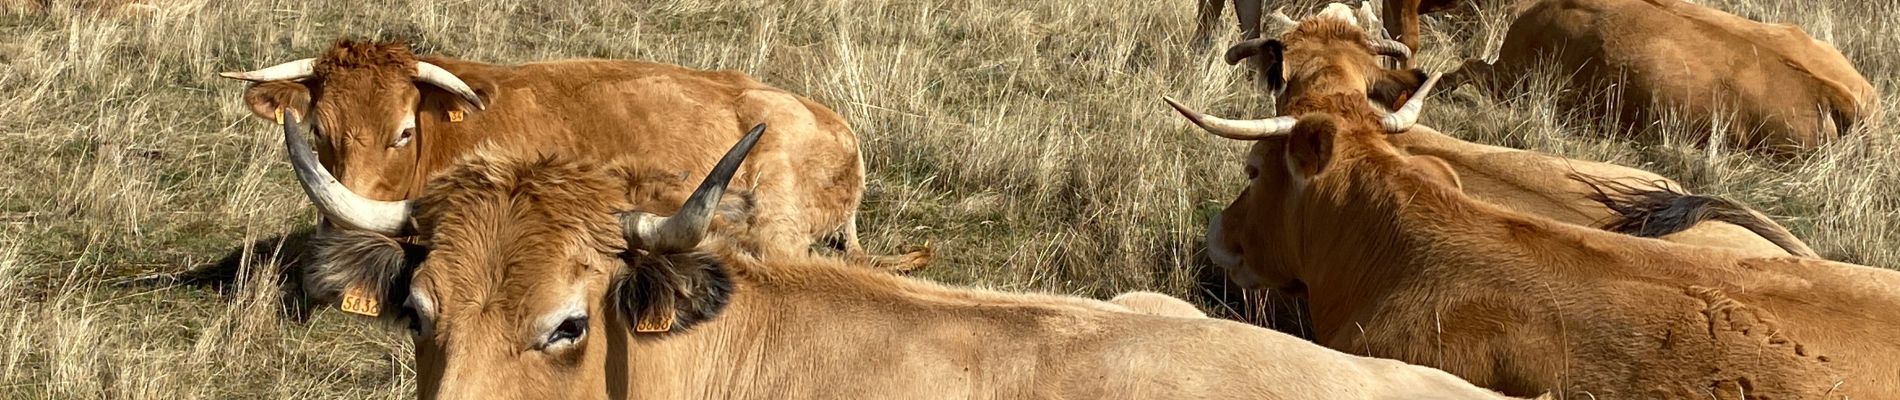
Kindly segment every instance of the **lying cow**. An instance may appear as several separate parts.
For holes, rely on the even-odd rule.
[[[415,200],[386,203],[364,198],[337,184],[311,156],[294,123],[286,123],[284,136],[299,180],[320,211],[335,218],[398,225],[423,237],[425,245],[402,245],[377,232],[333,231],[329,266],[343,266],[315,272],[329,289],[360,287],[358,303],[394,320],[411,322],[421,398],[863,399],[868,398],[1118,399],[1123,398],[1271,399],[1493,399],[1502,397],[1439,371],[1389,360],[1350,356],[1268,330],[1229,321],[1141,315],[1110,303],[1069,297],[961,289],[882,273],[836,260],[801,257],[760,259],[706,235],[725,189],[765,127],[743,136],[670,218],[635,209],[639,162],[595,163],[560,154],[524,156],[482,150],[446,170]]]
[[[292,61],[256,71],[225,73],[225,77],[253,82],[243,99],[258,117],[275,121],[280,110],[313,118],[321,161],[336,172],[343,185],[376,200],[404,200],[419,195],[430,177],[480,146],[603,158],[630,156],[637,165],[627,170],[647,183],[635,197],[639,206],[652,208],[680,202],[690,191],[692,180],[703,177],[723,148],[737,141],[744,127],[765,122],[782,129],[761,145],[762,174],[749,174],[751,219],[719,232],[739,237],[739,245],[769,256],[806,253],[819,239],[836,236],[848,255],[892,270],[909,270],[928,262],[924,251],[901,257],[873,257],[864,253],[857,236],[856,218],[865,183],[858,138],[840,115],[807,98],[765,85],[735,71],[710,72],[640,61],[570,60],[502,66],[436,56],[417,57],[403,44],[339,40],[315,58]],[[350,228],[389,231],[395,226],[366,226],[360,221],[338,220]]]
[[[1679,183],[1645,170],[1464,141],[1419,124],[1401,134],[1394,134],[1388,141],[1408,154],[1428,155],[1446,164],[1460,179],[1460,187],[1473,198],[1561,222],[1602,228],[1610,231],[1694,245],[1728,248],[1759,256],[1781,256],[1820,257],[1806,243],[1767,216],[1731,200],[1686,194]],[[1194,112],[1176,103],[1176,108],[1206,130],[1227,132],[1223,137],[1247,134],[1233,129],[1235,122]]]
[[[1615,109],[1605,109],[1604,100],[1587,95],[1566,95],[1561,106],[1616,121],[1622,129],[1642,129],[1671,117],[1696,126],[1709,127],[1713,121],[1724,122],[1725,145],[1784,154],[1812,149],[1842,136],[1857,122],[1873,120],[1880,107],[1876,90],[1838,50],[1792,26],[1756,22],[1710,8],[1677,0],[1542,0],[1527,7],[1511,25],[1494,64],[1472,59],[1446,79],[1450,87],[1477,80],[1496,93],[1546,64],[1568,79],[1568,87],[1590,93],[1606,90],[1616,99]],[[1708,129],[1698,129],[1694,140],[1707,141]]]
[[[1464,141],[1420,125],[1390,139],[1408,153],[1430,155],[1447,163],[1464,181],[1462,186],[1469,195],[1512,209],[1574,224],[1603,227],[1618,232],[1690,244],[1732,248],[1759,255],[1819,256],[1805,243],[1765,215],[1730,200],[1688,194],[1673,180],[1639,169]],[[1228,138],[1250,138],[1257,135],[1257,126],[1196,113],[1170,99],[1169,103],[1198,126]],[[1423,73],[1412,69],[1375,72],[1385,76],[1374,84],[1372,95],[1384,106],[1403,98],[1402,89],[1416,86]],[[1230,62],[1247,56],[1264,65],[1284,51],[1284,45],[1267,38],[1239,43],[1229,50]],[[1377,29],[1377,22],[1364,7],[1356,11],[1337,2],[1327,6],[1319,15]],[[1380,55],[1403,60],[1410,55],[1375,36],[1368,39],[1368,49]],[[1282,67],[1267,67],[1277,74],[1267,88],[1278,93],[1290,78]],[[1298,23],[1278,11],[1272,16],[1282,32],[1292,30]],[[1280,103],[1277,112],[1285,116],[1291,103]]]
[[[1341,19],[1309,19],[1287,37],[1281,64],[1297,70],[1288,86],[1309,88],[1287,98],[1293,106],[1271,120],[1233,122],[1258,128],[1243,138],[1257,141],[1248,156],[1250,186],[1210,224],[1208,241],[1213,260],[1223,268],[1261,277],[1263,286],[1303,289],[1309,296],[1316,337],[1328,347],[1439,367],[1486,387],[1517,395],[1556,391],[1573,398],[1900,398],[1900,338],[1885,333],[1900,329],[1900,272],[1805,258],[1763,257],[1616,234],[1517,212],[1469,197],[1459,186],[1461,175],[1436,156],[1408,153],[1391,140],[1406,131],[1435,82],[1427,80],[1396,116],[1386,118],[1368,91],[1378,66],[1362,44],[1364,35]]]
[[[1187,318],[1207,318],[1206,314],[1193,304],[1175,297],[1160,293],[1144,291],[1136,291],[1122,294],[1110,299],[1109,303],[1126,308],[1133,312],[1151,315]]]

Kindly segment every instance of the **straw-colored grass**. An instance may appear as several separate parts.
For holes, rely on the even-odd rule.
[[[314,215],[289,176],[278,135],[239,105],[243,85],[214,75],[312,55],[335,38],[346,35],[410,41],[422,51],[501,63],[576,57],[645,59],[710,69],[736,69],[830,105],[850,120],[863,139],[871,176],[862,231],[874,250],[928,242],[939,256],[924,276],[953,283],[1101,297],[1133,289],[1153,289],[1211,302],[1197,283],[1202,224],[1241,188],[1241,143],[1212,138],[1186,125],[1157,99],[1169,94],[1224,114],[1258,116],[1267,102],[1212,50],[1191,48],[1195,6],[1191,0],[1006,1],[1002,0],[687,0],[405,1],[3,0],[0,12],[0,398],[405,398],[414,388],[407,336],[326,308],[299,322],[285,316],[276,270],[252,263],[222,289],[139,279],[188,271],[243,245],[309,225]],[[1641,146],[1594,138],[1593,129],[1551,106],[1545,91],[1513,99],[1439,102],[1424,121],[1465,138],[1647,168],[1681,180],[1697,191],[1739,198],[1777,216],[1829,258],[1875,265],[1900,265],[1900,163],[1888,129],[1786,166],[1745,155],[1672,144]],[[1897,0],[1793,2],[1730,0],[1712,3],[1750,17],[1798,24],[1841,47],[1894,105],[1897,39],[1883,28],[1900,25]],[[1484,16],[1432,19],[1423,64],[1440,71],[1495,45],[1508,21],[1494,9]]]

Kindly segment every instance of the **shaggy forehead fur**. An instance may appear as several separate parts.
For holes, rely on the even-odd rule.
[[[402,74],[406,76],[416,69],[417,59],[406,44],[397,42],[383,42],[359,40],[344,38],[336,41],[317,58],[313,71],[320,76],[328,76],[339,72],[361,70]]]
[[[1283,64],[1287,67],[1288,94],[1294,98],[1286,110],[1293,115],[1322,111],[1333,113],[1349,121],[1365,121],[1376,120],[1376,116],[1366,104],[1365,96],[1371,72],[1378,70],[1364,31],[1347,20],[1328,17],[1306,18],[1293,30],[1281,37],[1287,48]]]
[[[626,181],[610,167],[572,157],[537,154],[517,155],[484,148],[432,180],[426,193],[415,201],[419,229],[433,243],[429,260],[416,272],[418,281],[467,289],[469,297],[518,290],[508,287],[534,284],[558,277],[573,276],[601,266],[576,263],[588,254],[618,254],[626,248],[615,212],[626,208]]]

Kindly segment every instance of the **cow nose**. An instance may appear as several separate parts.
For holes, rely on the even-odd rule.
[[[1215,214],[1210,221],[1204,240],[1206,244],[1208,256],[1213,263],[1220,267],[1231,270],[1237,269],[1243,266],[1243,261],[1239,252],[1229,248],[1223,234],[1221,214]]]

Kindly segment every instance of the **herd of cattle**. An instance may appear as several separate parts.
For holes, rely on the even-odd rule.
[[[1441,77],[1409,66],[1418,45],[1418,13],[1444,8],[1443,2],[1400,0],[1381,13],[1402,39],[1387,39],[1376,11],[1336,4],[1299,21],[1276,11],[1262,22],[1258,0],[1237,2],[1247,39],[1226,51],[1229,63],[1248,61],[1277,100],[1274,118],[1241,121],[1210,116],[1167,98],[1190,122],[1220,137],[1254,142],[1245,162],[1249,185],[1207,228],[1208,257],[1239,284],[1307,297],[1317,344],[1258,326],[1208,317],[1188,302],[1155,292],[1131,292],[1107,301],[947,286],[895,274],[925,265],[930,254],[874,255],[860,248],[855,221],[866,178],[856,136],[843,118],[821,104],[732,72],[709,72],[638,61],[571,60],[503,66],[414,54],[402,44],[341,40],[314,58],[223,76],[252,82],[243,99],[257,116],[280,123],[296,177],[324,219],[302,277],[308,297],[412,329],[421,398],[799,398],[1638,399],[1900,398],[1900,272],[1826,260],[1768,217],[1731,201],[1688,194],[1672,180],[1633,168],[1466,142],[1417,123]],[[1521,77],[1538,60],[1556,63],[1585,88],[1616,83],[1628,105],[1597,110],[1637,131],[1666,114],[1694,118],[1738,117],[1728,141],[1774,153],[1799,152],[1844,134],[1879,111],[1874,90],[1837,51],[1791,27],[1758,23],[1678,0],[1535,0],[1522,7],[1497,63],[1470,62],[1444,84]]]

